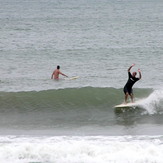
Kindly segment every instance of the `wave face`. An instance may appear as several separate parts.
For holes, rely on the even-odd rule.
[[[103,109],[105,110],[109,108],[112,108],[114,105],[119,104],[124,101],[124,95],[122,89],[108,88],[100,88],[86,87],[84,88],[70,88],[55,90],[51,90],[36,92],[35,91],[29,92],[1,92],[0,95],[1,101],[1,105],[0,109],[3,110],[21,110],[21,112],[26,112],[31,111],[29,112],[42,111],[47,111],[56,112],[54,111],[78,110],[85,111],[90,108],[93,109]],[[152,91],[151,89],[135,89],[135,94],[136,98],[144,98],[148,96]],[[154,98],[157,98],[157,94],[156,97]]]
[[[120,128],[125,126],[136,123],[140,124],[157,123],[157,119],[159,118],[160,122],[158,123],[162,123],[162,113],[163,109],[162,106],[163,98],[161,90],[155,91],[148,89],[134,89],[136,100],[141,98],[142,102],[140,107],[127,110],[118,110],[114,109],[114,106],[123,102],[123,93],[122,89],[108,88],[98,88],[87,87],[83,88],[72,88],[56,90],[52,90],[36,92],[9,92],[11,93],[3,92],[0,93],[1,102],[0,111],[0,129],[5,133],[9,131],[11,132],[15,132],[23,130],[24,135],[30,131],[30,133],[36,132],[34,133],[40,132],[45,129],[47,133],[55,132],[56,135],[61,133],[68,134],[67,132],[78,134],[81,134],[82,132],[90,134],[101,133],[107,133],[111,134],[118,133],[124,134],[123,133]],[[110,130],[106,130],[109,126]],[[149,115],[153,115],[152,117]],[[117,127],[117,125],[121,127]]]

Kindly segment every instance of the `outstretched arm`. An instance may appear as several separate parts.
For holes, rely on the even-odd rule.
[[[66,77],[69,77],[66,75],[61,72],[60,73],[60,74]]]
[[[139,75],[139,79],[143,78],[142,77],[140,69],[138,69]]]
[[[136,65],[134,64],[133,64],[128,68],[128,72],[130,72],[131,68]]]

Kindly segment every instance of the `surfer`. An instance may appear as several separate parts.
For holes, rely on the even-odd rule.
[[[57,67],[53,72],[51,76],[51,79],[55,79],[58,80],[59,78],[59,74],[64,75],[62,76],[69,77],[67,75],[63,74],[60,70],[60,66],[58,65]]]
[[[125,96],[125,103],[127,103],[128,95],[131,97],[131,101],[133,102],[133,92],[132,87],[135,83],[136,82],[141,79],[141,73],[140,69],[138,69],[139,75],[138,79],[137,76],[136,78],[137,72],[133,72],[132,75],[130,71],[133,66],[135,66],[135,64],[132,64],[128,69],[128,80],[125,86],[124,87],[123,92],[124,90]]]

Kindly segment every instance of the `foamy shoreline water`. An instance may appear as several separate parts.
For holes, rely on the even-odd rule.
[[[59,162],[66,163],[70,162],[73,163],[80,163],[82,162],[87,163],[94,162],[125,163],[126,161],[130,163],[139,163],[146,162],[150,163],[154,162],[159,163],[162,161],[162,154],[163,150],[162,141],[162,136],[147,136],[142,136],[115,136],[110,137],[104,136],[84,136],[80,137],[78,136],[74,137],[74,136],[69,137],[65,136],[58,137],[32,137],[34,138],[24,136],[18,137],[11,136],[5,137],[0,137],[1,146],[0,149],[1,152],[0,159],[2,163],[9,162],[20,163],[29,162],[27,163],[36,162],[43,163],[47,162],[52,163],[52,162],[61,163]]]

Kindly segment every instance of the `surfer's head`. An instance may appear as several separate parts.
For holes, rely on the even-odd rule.
[[[137,72],[133,72],[132,75],[134,78],[137,74]]]
[[[58,64],[57,69],[60,69],[60,66]]]

